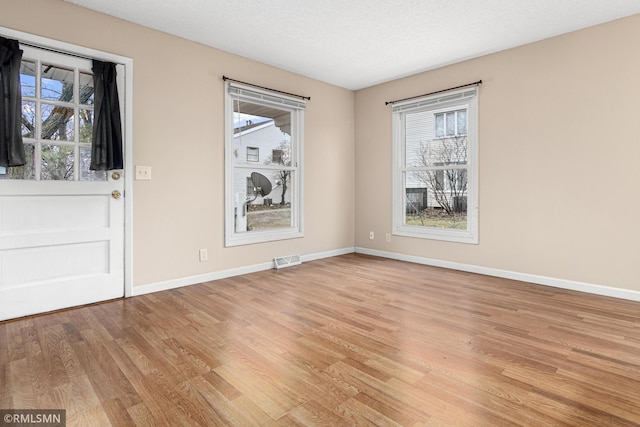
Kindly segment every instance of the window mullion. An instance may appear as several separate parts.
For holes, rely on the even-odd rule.
[[[80,81],[79,76],[79,71],[76,67],[74,70],[74,93],[73,97],[74,111],[74,181],[80,181],[80,151],[79,147],[80,135],[79,99],[80,101],[79,92]]]
[[[41,181],[42,159],[42,143],[41,141],[42,129],[42,67],[41,60],[37,59],[35,62],[35,68],[36,100],[35,99],[36,106],[36,110],[34,142],[34,177],[36,181]]]

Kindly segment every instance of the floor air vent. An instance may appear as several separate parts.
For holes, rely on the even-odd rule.
[[[274,258],[274,260],[275,268],[278,269],[301,264],[301,260],[300,255],[290,255],[292,256],[280,257]]]

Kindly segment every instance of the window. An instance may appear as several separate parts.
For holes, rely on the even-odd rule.
[[[13,179],[43,181],[105,181],[107,177],[105,171],[93,171],[89,170],[93,124],[93,101],[94,91],[91,61],[26,46],[20,46],[24,51],[20,69],[22,104],[22,134],[27,160],[27,165],[13,168],[0,168],[0,179]]]
[[[436,137],[441,138],[450,136],[467,135],[467,112],[465,108],[464,110],[460,110],[447,112],[443,112],[434,114],[436,127]]]
[[[250,162],[258,162],[259,160],[259,148],[257,147],[247,147],[247,161]]]
[[[226,120],[225,181],[225,245],[231,246],[299,237],[303,237],[302,175],[303,131],[305,102],[270,91],[238,84],[225,82]],[[258,157],[261,150],[264,158]],[[263,153],[272,153],[268,157]]]
[[[430,96],[394,104],[393,113],[394,174],[393,191],[393,232],[398,235],[470,243],[478,243],[477,174],[477,88],[435,96]]]
[[[283,150],[279,149],[275,149],[273,150],[272,151],[272,163],[275,164],[283,164]]]

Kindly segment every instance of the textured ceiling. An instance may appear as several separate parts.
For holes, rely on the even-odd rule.
[[[261,62],[349,89],[355,90],[416,73],[539,40],[634,14],[640,13],[640,0],[242,0],[64,0],[72,3]]]

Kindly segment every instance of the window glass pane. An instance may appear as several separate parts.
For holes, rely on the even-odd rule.
[[[36,107],[36,103],[29,101],[22,101],[22,121],[21,125],[23,138],[35,138],[35,129]]]
[[[406,129],[405,161],[406,167],[426,167],[467,164],[468,160],[467,136],[454,136],[443,139],[433,139],[423,140],[411,134],[414,132],[421,132],[417,129]]]
[[[236,191],[235,232],[244,232],[288,228],[292,226],[291,204],[292,184],[293,171],[278,171],[261,169],[255,170],[240,168],[236,168],[234,174],[234,187]],[[264,182],[256,182],[252,180],[253,173],[261,174],[258,178]],[[268,189],[269,185],[271,190],[264,194],[259,190]],[[246,214],[243,216],[243,209]]]
[[[74,141],[74,109],[50,104],[42,103],[41,107],[42,121],[42,127],[41,138],[48,140]]]
[[[23,60],[21,63],[20,74],[21,92],[23,97],[36,97],[36,71],[36,66],[34,62]]]
[[[34,156],[35,152],[34,145],[28,143],[24,144],[26,160],[26,164],[20,167],[0,168],[0,179],[16,179],[31,180],[35,178],[34,167]]]
[[[41,88],[42,92],[41,93],[42,99],[69,102],[74,102],[74,70],[46,64],[42,64]]]
[[[444,115],[445,114],[441,113],[435,115],[435,119],[436,135],[438,137],[443,137],[445,136],[444,125]]]
[[[446,114],[446,130],[447,136],[455,135],[455,127],[456,123],[455,118],[455,112],[449,112],[447,113]]]
[[[79,158],[80,166],[80,181],[107,181],[107,175],[106,171],[94,171],[90,170],[90,162],[91,146],[83,146],[79,148],[80,160]]]
[[[467,169],[448,169],[446,170],[434,170],[418,172],[409,172],[405,174],[404,184],[406,197],[405,204],[405,216],[404,221],[405,225],[438,228],[467,230]]]
[[[83,72],[79,72],[79,83],[80,81],[79,94],[80,97],[79,102],[80,104],[93,105],[94,103],[94,86],[93,75],[89,73]]]
[[[467,114],[466,110],[461,110],[457,112],[457,131],[459,135],[466,135],[467,133]]]
[[[234,132],[233,151],[236,164],[243,164],[247,162],[259,162],[263,164],[273,164],[273,150],[279,150],[283,151],[283,163],[277,164],[287,164],[286,161],[289,157],[290,152],[291,112],[247,102],[239,102],[235,100],[234,105]],[[261,157],[257,158],[253,149],[260,150]]]
[[[74,149],[72,146],[58,145],[42,145],[41,172],[41,180],[74,180],[74,162],[75,158],[74,153]]]
[[[92,110],[79,109],[79,142],[92,143],[93,117],[94,111]]]

